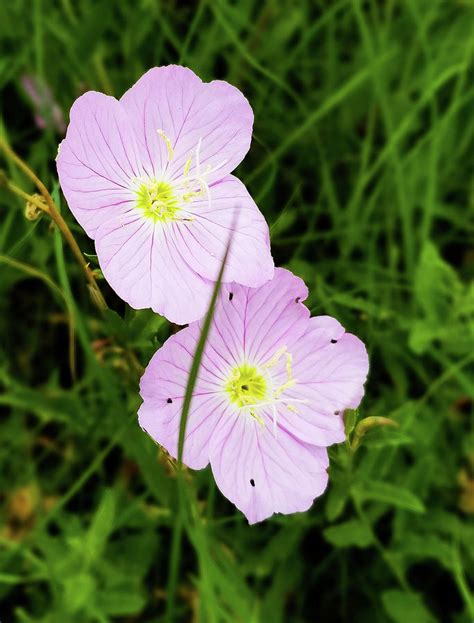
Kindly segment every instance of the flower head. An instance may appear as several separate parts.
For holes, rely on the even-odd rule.
[[[362,342],[355,336],[347,333],[337,320],[327,316],[312,317],[303,303],[308,293],[305,284],[286,269],[276,269],[273,280],[256,289],[233,284],[223,286],[204,353],[188,416],[183,459],[190,468],[202,469],[210,462],[218,488],[247,516],[250,523],[261,521],[276,512],[287,513],[307,510],[326,487],[328,460],[326,446],[345,440],[342,414],[344,409],[357,407],[363,395],[368,368],[367,352]],[[202,324],[197,321],[169,338],[152,358],[141,380],[141,395],[144,401],[139,410],[139,421],[142,428],[176,458],[181,411],[188,375]]]
[[[150,308],[177,323],[184,324],[201,318],[206,311],[231,229],[233,242],[226,266],[224,281],[256,287],[273,276],[273,261],[270,254],[268,226],[243,184],[229,173],[242,161],[250,146],[253,118],[251,107],[240,91],[224,81],[204,83],[189,69],[177,65],[150,69],[120,100],[95,92],[89,92],[78,98],[71,109],[68,131],[58,153],[57,166],[61,185],[71,210],[89,236],[95,240],[99,262],[105,277],[116,292],[134,308]]]

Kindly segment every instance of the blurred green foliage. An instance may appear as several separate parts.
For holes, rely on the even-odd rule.
[[[195,515],[181,557],[176,620],[232,623],[335,622],[392,623],[468,622],[474,620],[474,436],[473,427],[474,317],[473,54],[474,8],[469,0],[253,0],[197,2],[138,0],[134,2],[18,0],[0,3],[0,110],[2,133],[59,198],[54,161],[60,136],[57,112],[49,101],[40,111],[25,91],[24,75],[47,87],[65,116],[76,96],[91,88],[119,96],[151,65],[186,63],[204,79],[224,78],[242,89],[255,110],[253,149],[238,170],[270,223],[274,257],[308,282],[312,312],[332,314],[368,344],[371,366],[366,397],[348,428],[367,416],[391,417],[399,427],[375,427],[365,432],[355,453],[346,444],[331,449],[330,487],[307,514],[276,518],[253,527],[217,492],[209,470],[190,474],[187,484]],[[0,621],[26,623],[161,622],[166,604],[171,535],[178,506],[174,465],[136,425],[137,384],[141,368],[168,334],[167,324],[150,312],[127,310],[101,280],[111,310],[102,316],[92,304],[79,267],[46,217],[27,221],[22,201],[0,188]],[[94,267],[94,248],[62,202],[62,212]],[[0,163],[12,182],[32,193],[31,183],[8,161]],[[42,116],[47,128],[37,127],[34,114]],[[71,355],[78,369],[71,374]]]

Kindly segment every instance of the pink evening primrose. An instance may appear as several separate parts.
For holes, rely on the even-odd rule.
[[[88,235],[94,239],[99,262],[105,278],[118,295],[136,309],[149,307],[176,323],[183,324],[199,319],[205,314],[225,250],[230,230],[234,227],[232,248],[227,261],[224,281],[255,287],[272,278],[274,268],[270,250],[267,224],[242,182],[230,174],[249,150],[254,115],[247,100],[238,89],[223,81],[203,82],[189,69],[177,65],[150,69],[120,100],[97,92],[87,92],[76,100],[71,110],[68,130],[58,152],[57,167],[61,186],[71,210]]]
[[[357,407],[362,398],[368,370],[368,355],[361,340],[345,331],[338,321],[328,316],[310,317],[310,312],[302,302],[307,297],[307,289],[302,280],[285,269],[276,268],[273,280],[254,290],[234,283],[222,287],[195,388],[187,423],[183,457],[184,463],[194,469],[204,468],[210,463],[217,484],[222,493],[244,513],[250,523],[258,522],[277,512],[286,514],[306,510],[326,488],[328,461],[327,446],[343,441],[345,437],[342,414],[344,409]],[[140,392],[143,399],[139,412],[139,422],[142,428],[176,458],[181,413],[187,380],[202,324],[196,321],[168,339],[152,358],[141,380]]]

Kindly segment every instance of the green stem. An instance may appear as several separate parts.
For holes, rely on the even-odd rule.
[[[44,200],[46,205],[26,193],[7,180],[3,176],[0,180],[9,190],[29,201],[47,213],[60,230],[67,242],[80,266],[84,272],[94,301],[100,309],[106,309],[107,305],[103,296],[98,286],[93,273],[90,269],[71,231],[59,211],[49,192],[44,184],[30,168],[13,150],[4,139],[0,138],[0,149],[4,152],[5,156],[16,164],[33,182],[39,191]]]
[[[183,477],[183,456],[186,426],[193,394],[205,346],[212,322],[227,259],[231,244],[231,238],[229,238],[208,310],[204,320],[191,367],[186,388],[180,422],[178,445],[177,468],[178,503],[178,513],[173,533],[172,548],[169,569],[169,577],[167,591],[167,603],[165,619],[168,623],[173,623],[178,576],[181,551],[181,543],[184,526],[189,523],[191,513],[188,512],[187,500],[184,489],[185,485]],[[231,231],[235,228],[235,221]]]

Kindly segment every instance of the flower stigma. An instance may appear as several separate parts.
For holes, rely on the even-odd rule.
[[[255,366],[252,366],[247,363],[243,364],[234,368],[226,384],[225,388],[229,396],[230,402],[237,405],[239,408],[257,403],[265,398],[267,394],[267,383],[264,376],[258,370]]]
[[[137,194],[136,207],[141,210],[146,218],[164,222],[170,220],[176,220],[179,209],[178,201],[171,185],[164,181],[150,180],[141,184],[138,189]]]
[[[277,405],[283,405],[291,412],[297,414],[298,410],[293,403],[307,403],[307,401],[293,398],[287,399],[281,397],[284,392],[295,385],[297,380],[293,378],[292,369],[292,356],[283,345],[268,362],[259,368],[245,362],[233,369],[226,383],[225,388],[231,403],[250,414],[260,424],[264,427],[264,421],[257,411],[262,407],[270,407],[272,412],[273,432],[276,437],[277,425]],[[275,387],[272,376],[271,370],[281,362],[284,357],[286,380],[282,385]]]
[[[140,210],[145,218],[162,223],[180,221],[190,222],[194,220],[194,215],[189,209],[194,199],[207,199],[208,207],[211,208],[211,196],[209,186],[206,178],[228,162],[224,161],[213,167],[209,165],[203,168],[200,161],[200,155],[202,139],[199,139],[196,147],[186,161],[181,176],[174,179],[168,179],[167,174],[168,165],[175,157],[174,149],[170,139],[163,130],[158,129],[157,134],[165,143],[168,162],[159,178],[138,178],[134,180],[134,191],[136,195],[136,208]],[[191,170],[194,162],[194,168]]]

